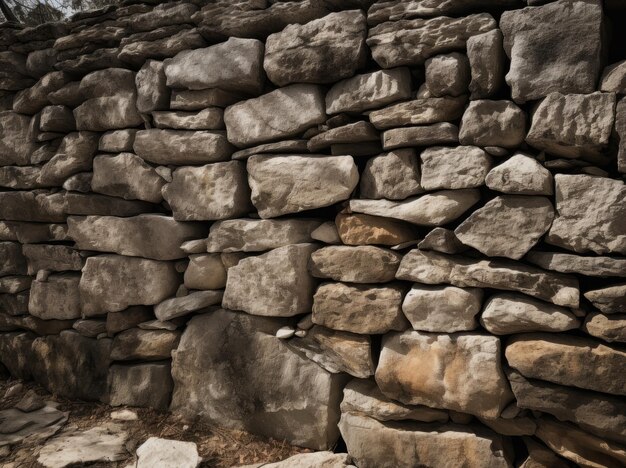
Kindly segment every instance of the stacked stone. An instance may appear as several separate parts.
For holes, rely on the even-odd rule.
[[[0,128],[0,360],[13,376],[36,380],[54,392],[71,397],[167,410],[317,449],[332,448],[341,436],[356,466],[623,466],[626,462],[626,218],[625,189],[626,66],[607,33],[616,3],[593,0],[528,1],[529,7],[516,0],[306,1],[128,3],[36,28],[0,30],[2,107]]]

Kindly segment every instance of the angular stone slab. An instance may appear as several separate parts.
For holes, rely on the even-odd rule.
[[[70,176],[83,171],[91,170],[93,157],[97,149],[99,137],[97,133],[82,131],[68,134],[63,139],[58,149],[53,157],[42,166],[38,181],[47,185],[60,185]]]
[[[495,198],[486,203],[483,207],[475,211],[456,228],[454,232],[457,238],[464,244],[475,248],[487,256],[500,256],[518,260],[522,258],[540,239],[549,230],[555,215],[554,208],[548,198],[511,195],[503,195]]]
[[[332,83],[351,76],[365,63],[367,53],[365,44],[366,30],[366,17],[359,9],[332,13],[304,24],[290,24],[281,31],[267,36],[265,55],[263,65],[269,79],[277,86],[283,86],[293,83]]]
[[[442,145],[447,144],[454,145],[459,141],[458,136],[458,126],[448,123],[437,123],[431,125],[397,128],[386,130],[382,135],[383,149],[388,150],[405,147]]]
[[[324,283],[318,287],[313,299],[312,318],[313,322],[331,329],[361,334],[382,334],[394,330],[403,330],[408,328],[408,324],[401,310],[402,297],[406,288],[399,284],[391,284],[386,286],[336,283]]]
[[[391,105],[382,109],[372,111],[369,115],[370,122],[378,129],[384,129],[402,126],[413,125],[427,125],[442,122],[456,120],[462,116],[466,102],[466,97],[426,97]]]
[[[120,333],[115,336],[112,342],[111,349],[111,360],[118,361],[141,360],[145,361],[169,359],[173,350],[177,347],[181,335],[180,332],[163,330],[144,330],[137,328],[131,328]]]
[[[568,330],[577,329],[580,325],[580,320],[571,312],[567,309],[522,295],[513,293],[504,293],[491,296],[485,305],[480,318],[481,325],[489,332],[496,335],[503,335],[530,332],[563,332]]]
[[[335,222],[341,242],[347,245],[382,245],[393,246],[417,239],[417,235],[409,224],[387,218],[362,214],[343,214],[341,213],[336,216]]]
[[[517,153],[503,163],[493,168],[486,176],[485,183],[489,189],[505,193],[525,195],[553,195],[553,177],[549,170],[542,165],[535,159],[521,153]]]
[[[151,437],[137,449],[137,468],[152,468],[170,466],[176,466],[180,468],[195,468],[200,465],[202,459],[198,454],[196,443],[164,439],[155,437]]]
[[[46,320],[54,319],[59,320],[75,319],[81,317],[81,298],[78,290],[81,274],[65,274],[51,275],[44,281],[36,280],[32,282],[28,309],[30,314],[36,317]]]
[[[491,15],[482,13],[459,18],[442,17],[431,19],[421,19],[394,21],[381,24],[369,29],[367,43],[371,50],[373,59],[383,68],[391,68],[404,65],[421,65],[429,57],[443,52],[465,49],[467,40],[472,36],[496,29],[497,23]]]
[[[526,377],[544,380],[562,385],[570,386],[617,395],[626,395],[626,379],[621,371],[626,362],[626,351],[606,345],[592,339],[575,336],[567,336],[555,334],[542,334],[538,333],[518,335],[512,338],[506,348],[505,354],[509,365]]]
[[[476,316],[480,311],[482,303],[483,291],[477,288],[469,288],[465,289],[452,286],[434,286],[414,284],[405,297],[402,306],[402,311],[410,322],[414,330],[420,331],[452,333],[459,331],[471,331],[478,327]]]
[[[365,200],[351,199],[348,207],[352,212],[392,218],[423,226],[436,226],[446,224],[458,218],[479,200],[479,192],[474,189],[465,189],[461,190],[444,190],[399,202],[384,200]]]
[[[82,303],[82,310],[85,316],[93,316],[123,310],[132,305],[151,305],[156,304],[169,297],[174,295],[180,283],[180,279],[173,263],[132,257],[127,257],[116,255],[100,255],[87,259],[80,282],[80,291]]]
[[[237,93],[221,90],[217,88],[210,89],[196,90],[172,90],[169,106],[171,110],[184,111],[198,111],[213,106],[223,108],[234,104],[243,98]]]
[[[147,161],[157,164],[168,165],[203,164],[229,160],[234,149],[228,142],[225,132],[175,130],[167,129],[150,129],[137,131],[133,146],[134,152],[139,156]]]
[[[626,258],[621,258],[590,256],[581,256],[557,252],[531,251],[526,255],[525,260],[547,270],[551,270],[568,274],[572,273],[595,277],[626,277]]]
[[[345,376],[328,373],[315,363],[290,350],[274,333],[285,323],[278,320],[221,310],[193,317],[184,331],[179,347],[173,354],[172,374],[175,384],[171,410],[228,427],[245,430],[318,450],[333,446],[338,436],[339,404]],[[207,388],[206,382],[220,382],[220,388]]]
[[[117,95],[90,99],[74,109],[74,117],[76,121],[77,130],[104,131],[138,126],[144,123],[137,109],[135,102],[136,100],[134,95]]]
[[[512,91],[514,101],[523,102],[539,99],[555,91],[565,93],[590,93],[594,91],[601,69],[601,51],[604,46],[603,30],[604,26],[601,2],[577,0],[573,2],[562,0],[539,6],[503,12],[500,22],[500,27],[504,35],[504,48],[511,61],[510,69],[505,77]],[[554,18],[559,18],[559,28],[552,28]]]
[[[623,228],[624,218],[626,214],[626,207],[623,202],[626,192],[626,187],[622,181],[601,177],[595,177],[587,175],[576,175],[556,174],[555,179],[556,209],[558,213],[546,237],[547,243],[580,253],[591,252],[598,254],[615,253],[626,254],[626,233]]]
[[[296,244],[280,247],[262,255],[242,259],[238,264],[228,269],[228,276],[222,304],[224,308],[235,310],[242,310],[253,315],[288,317],[309,312],[312,304],[315,281],[308,271],[307,266],[310,255],[317,247],[313,244]],[[258,295],[258,291],[263,291],[263,296]],[[256,285],[252,289],[249,285]]]
[[[158,128],[167,128],[181,130],[219,130],[224,128],[223,117],[223,110],[216,107],[208,107],[197,112],[169,111],[154,111],[152,114],[154,125]]]
[[[314,152],[324,148],[342,145],[348,145],[348,148],[359,143],[372,142],[378,142],[380,138],[379,134],[370,123],[362,121],[356,122],[331,129],[314,136],[308,141],[307,146],[309,151]],[[352,152],[351,155],[358,155]]]
[[[605,315],[597,312],[593,312],[587,316],[582,327],[583,330],[590,335],[608,342],[615,342],[626,343],[626,314],[615,314]]]
[[[165,321],[184,316],[216,304],[220,304],[222,299],[223,291],[197,291],[185,296],[168,299],[156,305],[154,309],[154,313],[158,320]]]
[[[579,307],[579,293],[577,278],[549,272],[513,261],[499,260],[478,260],[460,256],[452,256],[430,251],[423,251],[415,249],[405,254],[395,278],[429,284],[439,284],[446,283],[461,287],[480,287],[516,291],[563,306],[575,308]]]
[[[471,70],[471,82],[469,83],[470,99],[483,99],[488,98],[497,93],[503,84],[505,71],[505,55],[503,47],[503,36],[501,30],[493,30],[488,32],[470,37],[467,42],[467,54]]]
[[[411,98],[411,76],[408,68],[403,67],[389,70],[381,70],[365,74],[358,75],[339,82],[333,85],[326,95],[325,100],[327,113],[332,114],[344,112],[362,112],[366,110],[379,108],[395,102]]]
[[[603,152],[608,145],[614,121],[616,98],[614,93],[572,94],[561,94],[557,92],[552,92],[539,105],[532,116],[532,125],[526,137],[526,142],[533,147],[551,154],[568,158],[581,158],[593,161],[601,157]]]
[[[166,79],[163,62],[152,60],[147,60],[135,76],[135,81],[137,93],[137,108],[140,113],[148,113],[157,110],[168,109],[170,100],[170,92],[166,84]]]
[[[242,216],[250,210],[250,191],[246,178],[245,166],[240,161],[229,161],[197,167],[182,167],[174,170],[172,182],[164,186],[161,193],[170,206],[173,212],[174,219],[181,221],[208,220],[217,220]]]
[[[256,154],[281,154],[285,153],[290,154],[306,153],[308,150],[308,145],[307,147],[308,140],[300,139],[295,139],[293,140],[283,140],[271,143],[263,144],[237,151],[232,155],[232,159],[237,160],[242,160]]]
[[[496,418],[513,397],[501,366],[501,350],[499,338],[488,335],[471,333],[445,334],[433,334],[414,331],[390,334],[384,337],[381,354],[376,373],[376,381],[384,395],[407,404],[422,404],[432,407],[454,410],[487,418]]]
[[[595,307],[605,313],[609,313],[626,312],[626,282],[591,290],[584,293],[585,298],[589,300]]]
[[[453,231],[445,228],[437,227],[432,230],[425,236],[423,240],[418,243],[418,248],[422,250],[432,250],[443,253],[452,254],[461,253],[469,249],[457,239]]]
[[[189,263],[184,274],[184,284],[187,289],[208,290],[223,289],[226,284],[226,269],[219,254],[198,254],[189,256]]]
[[[110,366],[108,377],[108,404],[112,406],[119,406],[126,405],[136,407],[146,407],[166,411],[169,405],[173,388],[173,383],[171,375],[171,367],[169,363],[143,363],[139,364],[123,365],[118,364]]]
[[[132,151],[135,137],[137,130],[135,129],[125,129],[121,130],[115,130],[107,132],[101,135],[98,147],[99,151],[115,153],[130,151]]]
[[[261,41],[254,39],[244,39],[237,37],[230,37],[227,41],[205,48],[185,51],[178,53],[174,58],[164,60],[164,70],[167,80],[167,86],[171,88],[182,88],[192,90],[202,90],[210,88],[218,88],[228,91],[257,95],[263,91],[264,74],[262,69],[264,46]]]
[[[414,149],[406,148],[384,153],[368,160],[364,170],[361,175],[360,188],[360,195],[364,198],[375,199],[402,200],[422,192],[419,161]]]
[[[358,183],[358,170],[351,156],[314,156],[299,155],[273,156],[257,155],[249,158],[247,162],[248,179],[252,193],[252,202],[262,218],[270,218],[327,206],[348,199]]]
[[[321,123],[326,119],[324,99],[320,86],[306,84],[294,84],[271,92],[256,98],[240,102],[227,108],[224,113],[224,121],[226,126],[229,141],[236,146],[241,148],[271,141],[299,135],[307,129]]]
[[[292,244],[312,242],[311,233],[320,225],[322,221],[311,219],[279,219],[275,220],[243,219],[217,221],[211,225],[207,246],[207,252],[250,252],[265,251]]]
[[[396,272],[402,257],[401,255],[392,251],[372,246],[359,246],[355,247],[345,246],[329,246],[320,249],[312,253],[309,268],[313,276],[320,278],[329,278],[336,281],[356,283],[384,283],[394,280]]]
[[[511,101],[503,100],[485,100],[472,100],[464,113],[460,126],[459,137],[460,143],[464,145],[489,146],[498,146],[506,148],[513,148],[518,146],[523,142],[526,135],[526,115],[520,108]]]
[[[58,271],[81,271],[84,265],[84,258],[76,248],[65,245],[61,245],[55,244],[51,245],[47,244],[26,244],[22,246],[22,251],[24,255],[28,260],[28,274],[35,275],[39,270]],[[0,252],[2,245],[0,242]]]
[[[79,249],[103,252],[110,252],[133,257],[143,257],[158,260],[172,260],[186,257],[188,255],[179,248],[184,241],[205,237],[207,229],[198,223],[184,223],[176,221],[171,217],[157,214],[143,214],[135,217],[92,216],[68,218],[69,237],[75,241]]]
[[[421,185],[426,190],[476,188],[484,184],[485,178],[492,165],[492,158],[480,148],[473,146],[459,146],[454,148],[444,147],[430,147],[421,152],[420,157],[422,164]]]

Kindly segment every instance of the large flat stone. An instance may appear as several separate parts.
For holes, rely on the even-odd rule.
[[[281,31],[267,36],[265,56],[263,65],[269,79],[278,86],[284,86],[291,83],[330,83],[352,76],[358,68],[364,65],[366,58],[366,18],[361,10],[352,10],[332,13],[304,24],[290,24]]]
[[[177,347],[181,335],[179,331],[156,330],[145,330],[137,328],[131,328],[120,333],[115,336],[112,342],[111,349],[111,359],[115,361],[132,361],[137,360],[148,361],[169,359],[173,350]]]
[[[218,220],[241,216],[247,213],[250,208],[250,191],[246,178],[245,166],[240,161],[228,161],[196,167],[183,167],[176,169],[173,173],[173,180],[162,189],[163,196],[170,206],[175,219],[181,221],[208,220]]]
[[[490,146],[498,146],[506,148],[513,148],[518,146],[523,142],[526,135],[526,115],[520,108],[511,101],[503,100],[484,100],[471,101],[463,114],[459,134],[459,142],[464,145],[474,145],[483,147]]]
[[[75,241],[79,249],[115,253],[128,256],[149,258],[157,260],[171,260],[186,257],[186,253],[179,248],[184,241],[205,237],[207,229],[198,223],[184,223],[176,221],[172,217],[156,214],[144,214],[134,217],[93,216],[68,218],[69,237]]]
[[[165,129],[149,129],[138,131],[135,137],[133,148],[136,154],[147,161],[158,164],[167,165],[203,164],[229,160],[234,149],[229,143],[224,132],[214,131],[192,131]]]
[[[216,221],[211,226],[207,243],[207,252],[250,252],[265,251],[292,244],[312,242],[311,234],[322,222],[314,219],[279,219],[275,220],[243,219]]]
[[[65,274],[51,275],[44,281],[36,280],[32,282],[28,309],[30,314],[36,317],[47,320],[54,319],[63,320],[80,318],[82,312],[81,303],[81,299],[78,288],[81,277],[80,274],[69,273]]]
[[[313,302],[314,280],[306,268],[310,255],[317,247],[313,244],[295,244],[277,248],[260,256],[244,258],[235,266],[229,268],[226,286],[222,303],[224,307],[233,310],[242,310],[254,315],[286,317],[309,312]],[[258,295],[258,291],[263,291],[263,296]]]
[[[475,188],[483,185],[487,174],[491,168],[492,159],[483,149],[473,146],[458,146],[453,148],[447,147],[430,147],[421,152],[420,157],[422,162],[421,185],[426,190]]]
[[[624,207],[623,200],[626,193],[626,187],[623,182],[603,177],[596,177],[585,175],[575,175],[557,174],[555,178],[556,190],[556,205],[557,215],[546,237],[547,243],[580,253],[593,252],[597,254],[616,253],[626,254],[626,234],[623,227],[626,207]]]
[[[406,404],[422,404],[432,407],[454,410],[487,418],[496,418],[513,397],[501,366],[501,351],[499,338],[488,335],[463,332],[451,335],[408,331],[384,336],[381,354],[376,373],[376,380],[380,388],[385,395]]]
[[[143,120],[136,107],[136,99],[134,95],[114,95],[89,99],[79,106],[74,109],[74,117],[76,121],[76,126],[78,130],[103,131],[133,127],[143,124]]]
[[[415,240],[417,236],[410,224],[388,218],[368,215],[364,214],[347,214],[341,213],[336,216],[335,222],[341,242],[347,245],[381,245],[392,246]]]
[[[80,289],[82,304],[82,310],[85,316],[92,316],[126,309],[129,305],[154,305],[175,294],[180,282],[179,276],[173,263],[133,257],[127,257],[116,255],[100,255],[87,259],[80,282]]]
[[[383,68],[391,68],[404,65],[422,65],[428,57],[444,52],[465,49],[467,40],[472,36],[483,33],[496,28],[498,24],[490,14],[475,14],[469,16],[458,18],[441,17],[432,19],[420,19],[392,21],[381,24],[369,29],[367,41],[367,45],[371,48],[373,59]]]
[[[325,121],[326,117],[324,99],[320,86],[305,84],[294,84],[271,92],[256,98],[240,102],[227,108],[224,113],[224,121],[226,126],[229,141],[238,147],[245,147],[271,141],[299,135],[307,129]]]
[[[174,58],[164,60],[164,71],[167,78],[167,86],[174,88],[182,88],[192,90],[201,90],[211,88],[219,88],[224,90],[256,95],[260,94],[263,88],[264,75],[262,67],[264,48],[263,42],[253,39],[244,39],[237,37],[230,37],[227,41],[210,47],[180,52]]]
[[[252,192],[252,202],[259,212],[260,217],[270,218],[327,206],[348,199],[358,183],[358,170],[351,156],[280,155],[274,156],[257,155],[249,158],[247,162],[248,178]]]
[[[156,111],[152,112],[152,116],[154,124],[157,128],[168,128],[180,130],[219,130],[224,128],[223,117],[223,110],[216,107],[209,107],[196,112],[170,111]]]
[[[526,255],[525,260],[547,270],[551,270],[568,274],[577,274],[595,277],[626,277],[626,258],[616,258],[605,256],[582,256],[558,252],[532,251]]]
[[[504,48],[511,61],[510,68],[505,78],[511,88],[513,100],[521,102],[539,99],[555,91],[565,93],[590,93],[595,90],[601,69],[601,52],[604,46],[603,41],[604,28],[601,2],[596,0],[559,0],[542,6],[532,7],[503,12],[500,22],[500,27],[504,35]],[[553,28],[555,17],[559,22],[559,28]]]
[[[223,292],[220,290],[216,291],[196,291],[184,296],[168,299],[158,304],[154,308],[154,312],[157,319],[161,321],[166,321],[185,316],[217,304],[221,303]]]
[[[505,353],[508,364],[526,377],[544,380],[562,385],[570,386],[617,395],[626,395],[626,378],[621,370],[626,362],[626,352],[618,348],[612,347],[592,339],[574,336],[567,336],[552,334],[537,334],[521,334],[512,338],[507,346]]]
[[[420,147],[442,145],[454,145],[458,143],[458,126],[445,122],[429,125],[425,125],[390,129],[383,132],[382,139],[383,149],[388,150],[406,147]]]
[[[312,253],[309,268],[313,276],[320,278],[329,278],[333,280],[355,283],[385,283],[393,280],[402,256],[396,252],[372,246],[327,246]]]
[[[517,153],[503,163],[493,168],[486,176],[485,183],[489,189],[505,193],[525,195],[553,195],[553,177],[549,170],[542,165],[534,158],[521,153]]]
[[[521,292],[525,294],[563,306],[577,308],[579,304],[579,296],[578,281],[575,277],[549,272],[513,261],[499,260],[478,260],[466,257],[453,255],[447,255],[432,251],[416,250],[411,251],[404,256],[396,275],[398,279],[418,282],[428,284],[450,284],[461,287],[479,287]]]
[[[361,334],[382,334],[394,330],[404,330],[408,327],[408,323],[401,310],[402,297],[406,288],[399,284],[380,285],[333,283],[324,283],[318,287],[313,299],[312,318],[314,323],[336,330],[345,331]]]
[[[384,129],[412,125],[426,125],[443,122],[456,120],[462,116],[466,102],[466,97],[421,97],[410,101],[393,104],[381,109],[372,111],[369,115],[370,122],[378,129]]]
[[[345,377],[327,372],[315,363],[290,350],[283,342],[274,336],[284,322],[278,320],[221,310],[192,318],[184,332],[179,347],[173,354],[172,374],[175,384],[171,410],[233,428],[240,429],[318,450],[330,447],[336,442],[338,435],[336,424],[339,418],[339,404]],[[206,386],[206,382],[220,382],[219,386]]]
[[[423,192],[420,180],[420,168],[418,158],[414,149],[407,148],[385,153],[368,160],[364,170],[361,175],[360,188],[360,194],[363,198],[376,199],[402,200]]]
[[[123,365],[115,364],[109,370],[108,381],[109,395],[108,404],[115,406],[125,405],[137,407],[147,407],[159,410],[167,410],[170,402],[173,385],[169,363],[140,363],[142,364]]]

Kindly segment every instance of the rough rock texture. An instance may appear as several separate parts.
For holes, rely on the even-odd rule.
[[[420,171],[418,157],[413,149],[401,149],[379,155],[368,160],[365,168],[361,175],[360,184],[360,193],[363,198],[401,200],[423,192],[420,182]]]
[[[336,281],[356,283],[384,283],[393,280],[402,257],[397,253],[374,246],[359,246],[355,247],[343,246],[328,246],[320,249],[312,253],[309,268],[313,276],[320,278],[329,278]]]
[[[415,240],[415,234],[412,228],[405,223],[387,218],[361,214],[340,214],[336,217],[335,221],[341,242],[347,245],[369,245],[371,244],[392,246]]]
[[[467,41],[467,54],[471,71],[471,80],[469,84],[470,99],[483,99],[488,98],[495,94],[499,90],[503,83],[505,68],[505,54],[502,46],[503,42],[502,32],[496,29],[488,32],[470,37]]]
[[[122,365],[118,364],[111,366],[108,377],[109,405],[114,406],[120,406],[124,405],[154,408],[160,410],[165,410],[169,407],[170,397],[173,387],[170,365],[162,363],[147,363],[143,364]]]
[[[491,167],[492,161],[490,156],[480,148],[472,146],[459,146],[455,148],[443,147],[431,147],[424,150],[420,155],[422,163],[422,170],[421,184],[424,190],[477,188],[484,184],[486,175]]]
[[[491,169],[485,178],[485,183],[489,189],[505,193],[525,195],[553,195],[553,178],[549,170],[545,169],[536,159],[520,153],[514,155],[503,163]]]
[[[464,114],[461,123],[459,134],[459,141],[462,145],[491,146],[498,146],[507,148],[519,146],[523,141],[526,133],[526,118],[524,113],[520,108],[510,101],[477,100],[471,101]]]
[[[232,147],[228,142],[223,132],[201,131],[194,132],[182,130],[160,129],[139,130],[135,137],[133,148],[137,155],[149,162],[166,165],[171,164],[179,165],[192,164],[201,164],[228,160],[233,151]]]
[[[422,98],[418,97],[417,99],[388,106],[382,109],[372,111],[369,115],[369,119],[376,128],[383,129],[409,125],[425,125],[457,119],[462,116],[466,99],[463,97],[428,97]]]

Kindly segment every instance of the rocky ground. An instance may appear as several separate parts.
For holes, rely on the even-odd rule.
[[[98,462],[88,465],[95,468],[135,466],[136,450],[141,444],[151,437],[193,442],[197,447],[198,454],[202,458],[201,467],[228,467],[240,465],[273,462],[281,460],[298,453],[309,451],[270,439],[265,439],[240,431],[231,430],[199,423],[186,423],[174,415],[145,408],[133,408],[130,412],[137,415],[137,419],[128,421],[114,419],[111,415],[129,413],[122,408],[112,408],[103,404],[91,402],[72,401],[51,395],[39,386],[32,383],[13,380],[0,380],[0,428],[6,421],[6,410],[13,408],[26,398],[32,401],[38,399],[33,396],[38,395],[44,401],[52,400],[58,402],[58,411],[67,412],[67,421],[59,426],[56,438],[73,430],[84,431],[100,427],[110,428],[119,426],[127,436],[123,445],[127,455],[114,462]],[[15,468],[42,467],[38,460],[44,446],[53,438],[43,440],[30,437],[14,445],[4,445],[4,435],[0,429],[0,465],[4,468]]]

